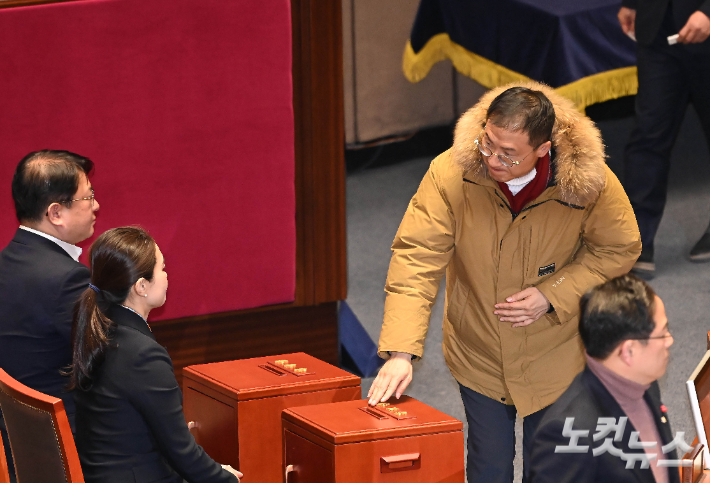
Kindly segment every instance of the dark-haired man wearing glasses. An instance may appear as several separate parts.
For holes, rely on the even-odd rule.
[[[657,381],[665,372],[669,358],[669,348],[673,344],[663,302],[646,283],[632,275],[625,275],[596,287],[582,297],[579,329],[586,352],[587,367],[549,409],[540,423],[533,442],[531,465],[531,479],[533,483],[609,483],[633,481],[655,483],[679,483],[677,446],[687,451],[687,444],[682,439],[676,440],[672,434],[666,408],[661,402]]]
[[[59,373],[69,366],[72,360],[71,337],[73,306],[90,281],[89,269],[78,261],[82,250],[75,245],[92,236],[99,204],[95,199],[89,176],[93,169],[93,162],[87,158],[65,151],[44,150],[29,154],[21,160],[16,169],[12,182],[12,191],[19,227],[12,241],[0,254],[0,365],[11,377],[36,390],[62,399],[72,428],[74,428],[74,404],[72,395],[63,389],[69,380]],[[6,435],[1,419],[0,427],[4,439]],[[10,447],[5,440],[6,454]]]
[[[546,86],[532,82],[522,86],[499,88],[488,93],[458,121],[452,148],[434,159],[405,214],[392,246],[393,254],[387,278],[384,320],[378,353],[388,359],[370,388],[369,401],[373,405],[402,394],[412,378],[412,357],[421,357],[431,310],[442,277],[446,271],[446,309],[443,325],[444,355],[450,371],[459,384],[468,423],[468,451],[467,470],[468,482],[513,482],[514,430],[516,415],[523,417],[523,461],[526,468],[532,435],[546,407],[553,403],[585,365],[577,330],[579,297],[589,288],[630,269],[641,251],[640,237],[631,206],[616,176],[606,167],[599,130],[571,104]]]

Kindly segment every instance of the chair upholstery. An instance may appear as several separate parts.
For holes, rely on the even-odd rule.
[[[84,483],[78,456],[69,424],[61,399],[46,395],[25,386],[12,378],[0,368],[0,409],[3,413],[11,447],[18,483]]]

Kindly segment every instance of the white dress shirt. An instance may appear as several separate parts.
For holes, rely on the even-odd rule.
[[[74,260],[78,262],[81,254],[83,250],[79,247],[61,240],[46,233],[27,227],[21,224],[19,228],[30,232],[45,238],[54,242],[67,252]]]
[[[506,183],[513,196],[517,195],[525,186],[535,178],[536,174],[536,168],[533,168],[529,173],[523,176],[511,180]]]

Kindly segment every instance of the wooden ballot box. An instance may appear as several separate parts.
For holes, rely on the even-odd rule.
[[[213,459],[222,464],[228,464],[244,473],[244,482],[267,483],[283,483],[282,456],[281,411],[287,408],[359,399],[361,395],[360,378],[304,353],[274,356],[190,366],[183,370],[184,412],[190,428],[197,441]]]
[[[285,483],[360,483],[364,482],[413,483],[463,483],[465,478],[463,423],[408,396],[403,396],[398,400],[392,399],[392,404],[380,404],[375,408],[368,407],[367,400],[351,401],[293,408],[283,411],[284,473]]]

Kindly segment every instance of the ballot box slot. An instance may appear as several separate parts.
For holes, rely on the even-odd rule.
[[[388,419],[388,416],[383,415],[376,411],[375,411],[369,407],[361,407],[363,408],[358,408],[362,411],[375,418],[379,420]]]
[[[421,453],[411,453],[409,454],[405,454],[393,456],[383,457],[380,458],[380,473],[389,473],[403,471],[416,470],[421,468]]]
[[[285,376],[288,374],[287,372],[267,364],[261,364],[257,367],[259,367],[277,376]]]

